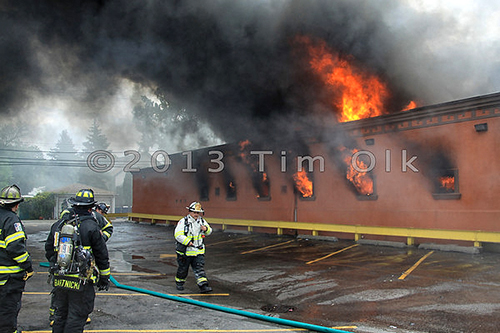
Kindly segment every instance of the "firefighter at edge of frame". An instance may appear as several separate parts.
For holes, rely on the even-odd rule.
[[[21,195],[20,188],[16,185],[11,185],[3,188],[0,192],[0,242],[3,246],[0,246],[0,332],[17,333],[17,320],[21,305],[22,294],[27,280],[34,274],[31,257],[27,250],[26,243],[27,238],[23,224],[17,214],[20,203],[25,200]]]
[[[92,312],[94,307],[95,295],[94,284],[98,290],[108,290],[110,273],[109,258],[106,243],[92,214],[92,208],[95,204],[94,195],[92,189],[81,189],[74,198],[69,199],[76,216],[76,220],[69,220],[60,219],[53,224],[45,244],[45,255],[50,264],[50,270],[53,286],[52,295],[53,293],[55,311],[52,332],[57,333],[69,332],[74,333],[83,332],[88,316]],[[71,237],[64,234],[71,221],[75,222],[73,226],[74,233]],[[63,255],[67,249],[74,249],[74,254]],[[64,258],[71,258],[71,262],[64,264]],[[99,276],[95,273],[99,271]]]
[[[95,206],[95,207],[92,213],[93,213],[95,219],[97,220],[103,237],[106,242],[110,239],[113,233],[113,226],[111,222],[103,215],[106,215],[110,207],[110,206],[105,203],[100,203]]]
[[[205,213],[199,202],[193,202],[187,207],[188,211],[188,215],[178,221],[174,233],[174,237],[176,241],[176,249],[178,268],[175,279],[177,290],[184,290],[184,286],[188,273],[189,267],[191,266],[195,275],[196,281],[201,293],[207,293],[213,291],[209,284],[204,268],[205,262],[205,252],[204,237],[212,234],[212,228],[201,215]]]

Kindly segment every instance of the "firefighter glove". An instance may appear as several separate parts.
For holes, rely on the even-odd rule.
[[[26,270],[25,271],[23,278],[24,281],[26,281],[34,275],[34,271],[33,271],[32,267],[31,267]]]
[[[100,276],[100,277],[97,283],[97,287],[99,291],[106,290],[104,291],[108,291],[109,290],[109,286],[110,282],[109,281],[109,277],[107,276]]]

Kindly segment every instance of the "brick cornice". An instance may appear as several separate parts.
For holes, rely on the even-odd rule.
[[[340,124],[343,130],[355,137],[374,135],[391,132],[395,132],[442,125],[454,123],[484,119],[494,117],[500,117],[500,93],[496,93],[488,95],[479,96],[461,100],[416,108],[408,111],[404,111],[397,113]]]

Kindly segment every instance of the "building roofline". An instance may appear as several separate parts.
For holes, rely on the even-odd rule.
[[[420,107],[406,111],[353,121],[339,124],[344,131],[350,132],[351,135],[358,136],[372,135],[404,130],[441,125],[452,123],[482,119],[500,116],[500,93],[493,93],[493,94],[477,96],[460,100]]]

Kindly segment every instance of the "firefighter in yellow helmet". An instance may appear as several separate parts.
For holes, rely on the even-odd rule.
[[[92,189],[83,189],[78,191],[75,197],[68,200],[72,206],[75,218],[70,218],[69,220],[61,219],[53,224],[45,244],[45,255],[50,264],[50,271],[52,275],[53,291],[53,302],[55,309],[52,332],[57,333],[71,332],[75,333],[82,332],[89,314],[93,311],[95,296],[94,285],[99,290],[109,290],[110,267],[107,247],[98,225],[92,214],[92,209],[96,203]],[[98,271],[99,275],[94,274]]]
[[[17,319],[21,306],[21,300],[25,285],[27,279],[33,275],[32,262],[26,246],[26,241],[27,237],[22,223],[17,214],[18,206],[24,199],[21,195],[21,191],[17,185],[12,185],[3,188],[0,192],[0,332],[18,332],[17,327]]]
[[[177,242],[176,250],[178,267],[175,279],[177,290],[184,290],[184,286],[190,265],[192,268],[201,294],[213,291],[209,284],[204,268],[205,262],[205,246],[203,242],[204,237],[212,233],[212,228],[202,216],[204,210],[199,202],[193,202],[187,207],[188,211],[188,215],[183,218],[178,222],[174,232],[174,236]]]

